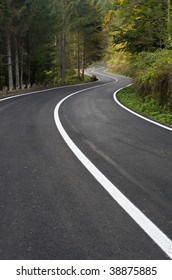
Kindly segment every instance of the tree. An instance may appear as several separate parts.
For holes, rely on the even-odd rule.
[[[48,79],[48,72],[52,67],[54,56],[54,40],[53,38],[55,33],[54,24],[54,16],[52,6],[52,1],[28,0],[27,1],[21,0],[16,1],[10,0],[3,0],[0,6],[0,11],[3,17],[3,24],[0,25],[0,38],[1,42],[6,41],[7,58],[8,66],[8,79],[9,89],[13,90],[13,79],[15,83],[16,88],[23,85],[23,79],[28,86],[32,83],[36,82],[38,83]],[[5,65],[5,59],[3,59],[4,63]]]
[[[71,17],[70,28],[76,35],[77,57],[77,61],[78,77],[84,77],[84,70],[86,66],[90,61],[94,61],[98,60],[101,56],[101,19],[100,11],[97,2],[98,1],[78,0],[73,3]],[[99,55],[95,55],[95,51],[99,51]]]
[[[13,85],[13,80],[12,61],[12,52],[11,43],[12,25],[12,15],[10,7],[12,1],[8,0],[3,0],[1,3],[0,7],[2,19],[1,24],[1,30],[3,34],[2,38],[0,39],[2,40],[1,42],[5,41],[6,43],[6,53],[7,61],[6,61],[8,69],[8,86],[10,91],[12,91],[14,86]]]
[[[67,0],[1,0],[0,5],[0,42],[1,46],[0,51],[0,84],[1,88],[8,81],[10,91],[15,87],[17,89],[25,84],[29,85],[34,83],[43,84],[48,84],[54,82],[60,82],[65,83],[76,71],[76,67],[78,70],[78,77],[84,77],[84,70],[87,64],[92,60],[98,59],[101,55],[101,21],[100,10],[98,7],[98,1],[94,0],[75,0],[71,1]]]
[[[150,51],[156,50],[158,48],[163,48],[165,45],[165,40],[167,35],[167,31],[165,17],[165,8],[166,2],[159,0],[141,0],[139,1],[135,0],[133,1],[128,0],[124,1],[118,1],[119,4],[115,12],[115,15],[118,20],[114,24],[114,44],[122,44],[125,49],[131,52]]]

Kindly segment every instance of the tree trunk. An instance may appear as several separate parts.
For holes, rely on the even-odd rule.
[[[67,28],[66,17],[66,12],[67,2],[66,0],[62,0],[60,1],[61,11],[62,12],[61,15],[62,29],[60,33],[60,77],[63,84],[65,82],[66,72],[66,32]]]
[[[78,71],[78,78],[80,78],[80,71],[81,67],[80,62],[80,33],[78,29],[78,42],[77,43],[78,47],[77,45],[78,51],[77,59]]]
[[[7,48],[8,64],[8,83],[9,91],[12,91],[14,87],[13,82],[12,64],[12,60],[11,47],[10,33],[8,30],[7,37]]]
[[[167,26],[168,36],[168,40],[171,40],[171,4],[170,0],[167,0],[167,10],[168,14],[167,21]]]
[[[27,38],[28,36],[27,40],[28,38],[27,43],[27,52],[28,58],[27,73],[27,87],[30,87],[31,81],[31,68],[30,70],[31,66],[31,62],[30,47],[30,33],[28,30]]]
[[[66,34],[65,30],[61,32],[60,35],[60,74],[62,83],[66,82],[65,81],[66,69]]]
[[[16,82],[15,80],[16,84],[16,88],[17,90],[20,86],[19,77],[19,59],[18,50],[18,46],[16,38],[15,39],[15,72]]]
[[[85,45],[85,39],[84,37],[83,44],[83,48],[82,61],[82,78],[84,81],[84,77],[85,65],[85,56],[86,52]]]
[[[21,46],[21,51],[20,58],[21,56],[20,69],[20,86],[22,90],[23,88],[23,63],[24,65],[23,60],[23,49]]]

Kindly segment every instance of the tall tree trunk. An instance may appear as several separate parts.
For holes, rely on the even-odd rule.
[[[168,39],[169,40],[171,40],[171,4],[170,0],[167,0],[167,13],[168,11],[167,25]]]
[[[13,80],[12,65],[12,61],[11,46],[10,33],[8,30],[7,35],[7,48],[8,64],[8,83],[9,91],[12,91],[14,87]]]
[[[31,83],[31,68],[30,70],[31,66],[31,61],[30,46],[30,33],[28,30],[27,39],[27,52],[28,58],[27,73],[27,87],[29,87]]]
[[[77,50],[78,50],[77,53],[78,51],[77,58],[78,72],[78,76],[80,79],[80,70],[81,72],[80,68],[81,70],[80,59],[80,32],[78,29],[78,35]]]
[[[20,64],[20,86],[22,90],[23,88],[23,63],[24,65],[23,58],[23,47],[21,47],[21,51],[20,58],[21,59]]]
[[[66,69],[66,32],[64,29],[62,32],[61,30],[60,37],[60,74],[62,83],[66,82],[65,81]]]
[[[17,90],[20,86],[19,77],[19,59],[18,48],[18,44],[16,38],[15,39],[15,72],[16,82],[15,80],[16,84],[16,88]]]
[[[66,32],[67,28],[66,19],[66,13],[67,1],[65,0],[61,0],[60,4],[61,6],[61,15],[62,29],[60,33],[60,77],[63,84],[65,82],[66,72]]]
[[[82,78],[84,81],[84,77],[85,65],[85,57],[86,53],[85,44],[85,37],[83,40],[83,48],[82,61]]]

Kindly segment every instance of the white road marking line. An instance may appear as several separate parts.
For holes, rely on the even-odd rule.
[[[135,112],[124,105],[117,99],[117,93],[123,89],[132,85],[133,84],[129,84],[129,85],[118,90],[113,94],[113,97],[116,103],[124,109],[140,118],[141,118],[160,127],[164,128],[168,130],[172,131],[172,128],[166,126],[157,122],[147,118]]]
[[[106,68],[104,67],[99,67],[101,68],[96,68],[92,70],[92,72],[101,76],[106,77],[112,79],[117,82],[118,82],[118,79],[116,77],[112,77],[109,75],[103,74],[96,71],[98,70],[102,70]],[[105,72],[105,71],[106,70],[102,71]]]
[[[65,100],[78,93],[92,89],[98,87],[105,86],[106,84],[102,85],[88,88],[74,93],[61,100],[57,105],[54,112],[54,116],[57,127],[60,133],[67,144],[76,156],[82,163],[87,169],[95,178],[107,191],[116,201],[135,221],[154,241],[172,260],[172,241],[155,225],[135,206],[107,179],[95,166],[78,148],[70,138],[65,131],[60,121],[59,116],[59,110],[60,106]],[[72,85],[60,87],[57,87],[49,89],[39,91],[16,95],[5,98],[0,99],[0,102],[10,99],[29,95],[53,90],[63,88],[67,88],[67,87],[84,85],[86,84],[80,84],[76,85]],[[107,77],[117,81],[117,79],[106,75]],[[145,120],[150,121],[150,120],[143,117]],[[160,125],[165,128],[168,129],[166,126]],[[137,116],[142,117],[138,113]],[[98,74],[103,76],[103,74],[97,73]],[[127,109],[124,105],[124,109]],[[135,113],[132,110],[131,113]],[[160,124],[156,123],[154,124],[158,125]],[[121,87],[118,91],[122,89]],[[123,104],[119,104],[120,106]]]
[[[147,234],[172,260],[172,242],[155,224],[151,221],[126,197],[119,191],[115,185],[111,183],[99,169],[85,156],[68,135],[64,129],[60,120],[59,113],[60,106],[68,99],[73,96],[79,93],[86,91],[90,89],[97,88],[106,85],[101,85],[75,92],[75,93],[71,94],[60,101],[57,105],[54,111],[54,117],[57,128],[66,143],[76,156],[79,160],[93,176],[104,188],[113,198],[129,215]]]
[[[137,113],[131,109],[130,109],[121,103],[117,98],[117,93],[123,89],[132,85],[132,83],[128,85],[117,90],[113,95],[113,97],[116,103],[124,109],[138,117],[144,119],[144,120],[154,124],[155,125],[156,125],[162,128],[172,131],[172,128],[169,127],[152,120],[139,114],[140,113]],[[106,75],[105,75],[101,73],[95,72],[95,73],[109,78],[116,79],[114,80],[118,81],[118,79],[114,77],[110,76],[114,74]],[[104,67],[102,68],[96,69],[99,70],[104,69]],[[129,78],[131,80],[128,76],[127,78]],[[105,73],[105,70],[104,71]]]
[[[3,101],[11,99],[25,96],[30,95],[37,94],[35,93],[40,93],[48,91],[52,91],[53,90],[63,88],[61,87],[57,87],[53,88],[44,90],[35,91],[33,92],[23,93],[7,97],[0,99],[0,102],[4,102]]]
[[[17,94],[12,96],[6,97],[0,99],[0,102],[4,102],[3,101],[11,99],[25,96],[29,95],[33,95],[33,94],[45,92],[50,91],[61,89],[66,88],[72,87],[86,85],[94,83],[92,82],[88,82],[86,83],[75,84],[73,85],[61,86],[47,89],[35,91],[26,93]],[[101,79],[97,79],[99,80],[94,82],[95,83],[97,82]]]

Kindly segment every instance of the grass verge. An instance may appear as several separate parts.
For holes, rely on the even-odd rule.
[[[67,80],[64,84],[60,83],[52,84],[44,86],[42,85],[37,85],[33,87],[29,88],[14,90],[10,92],[11,91],[0,91],[0,99],[2,98],[26,93],[39,91],[56,87],[63,86],[79,84],[91,82],[93,81],[91,76],[86,75],[85,74],[84,79],[80,79],[77,77],[76,76],[72,78]]]
[[[117,93],[117,97],[120,102],[127,107],[141,114],[146,117],[150,118],[163,124],[167,125],[171,127],[172,125],[172,111],[166,109],[156,103],[157,102],[149,97],[148,97],[143,100],[141,97],[139,97],[136,91],[133,86],[126,88]]]

